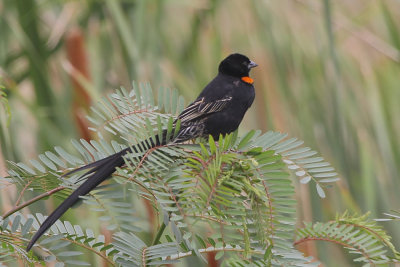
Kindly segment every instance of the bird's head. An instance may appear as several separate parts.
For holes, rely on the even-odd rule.
[[[232,54],[227,57],[220,63],[219,68],[219,73],[237,77],[240,78],[244,77],[248,77],[251,69],[257,66],[257,64],[249,59],[249,58],[241,54],[237,53],[233,54]]]

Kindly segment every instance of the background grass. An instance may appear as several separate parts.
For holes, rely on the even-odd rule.
[[[115,88],[122,86],[129,88],[131,81],[150,81],[155,88],[162,86],[178,88],[188,101],[192,100],[215,74],[220,60],[233,51],[244,53],[260,65],[253,72],[257,95],[256,101],[242,123],[242,129],[278,130],[303,139],[306,144],[319,151],[338,170],[342,178],[338,185],[327,191],[327,199],[320,201],[313,188],[298,184],[299,221],[329,220],[342,211],[370,212],[373,218],[383,217],[381,213],[400,208],[400,70],[400,2],[395,0],[354,0],[350,1],[310,0],[253,1],[233,0],[102,0],[73,1],[27,0],[0,0],[0,78],[8,97],[12,117],[8,127],[6,110],[1,106],[0,160],[26,161],[56,145],[68,148],[70,138],[91,138],[84,115],[91,103]],[[303,248],[308,253],[312,253],[328,266],[352,265],[344,251],[331,245],[319,244]],[[400,246],[400,229],[397,223],[384,223],[385,227],[393,237],[395,245]],[[3,211],[15,202],[15,191],[1,192]],[[0,163],[2,176],[6,172]]]

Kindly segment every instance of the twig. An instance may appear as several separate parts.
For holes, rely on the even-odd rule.
[[[28,182],[24,187],[20,193],[18,198],[15,204],[15,206],[18,206],[20,202],[22,199],[24,193],[28,187],[29,187],[36,177],[33,178],[29,181]]]
[[[165,223],[163,222],[157,233],[157,234],[153,242],[152,243],[153,246],[158,244],[163,233],[166,227]]]
[[[64,186],[60,186],[33,198],[15,207],[11,210],[2,215],[3,220],[12,214],[33,203],[43,198],[51,195],[55,193],[64,189],[66,188]]]

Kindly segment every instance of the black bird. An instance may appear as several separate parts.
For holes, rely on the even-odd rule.
[[[217,140],[220,134],[224,135],[232,132],[236,130],[244,117],[245,113],[252,104],[255,97],[255,91],[253,85],[253,81],[249,76],[250,69],[258,65],[245,56],[237,53],[230,55],[221,62],[218,69],[218,75],[205,87],[196,100],[183,110],[177,119],[179,119],[181,124],[178,132],[175,138],[171,140],[166,140],[166,131],[163,132],[163,136],[156,138],[156,143],[150,140],[146,140],[147,147],[153,147],[167,144],[168,143],[178,143],[199,137],[206,137],[211,134]],[[64,175],[64,176],[82,170],[91,168],[82,177],[90,175],[73,193],[48,216],[33,237],[27,247],[28,252],[35,243],[43,234],[50,227],[72,206],[83,196],[87,194],[115,172],[117,167],[121,167],[124,163],[123,155],[133,151],[129,148],[126,149],[98,161],[86,165]]]

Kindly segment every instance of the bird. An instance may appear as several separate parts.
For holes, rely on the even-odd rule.
[[[222,135],[228,134],[236,130],[241,122],[246,112],[252,104],[255,98],[255,89],[253,85],[253,79],[249,77],[250,70],[258,65],[246,56],[238,53],[235,53],[228,56],[219,63],[217,76],[208,83],[196,99],[183,110],[178,116],[174,122],[174,127],[180,120],[180,126],[178,131],[171,140],[167,140],[168,135],[166,129],[156,139],[149,139],[142,142],[148,148],[152,148],[163,145],[180,143],[197,138],[204,138],[210,135],[216,140]],[[27,246],[26,250],[29,251],[41,236],[72,206],[81,199],[79,198],[87,194],[113,174],[117,168],[124,165],[124,155],[133,152],[137,152],[137,148],[129,147],[107,157],[88,164],[63,175],[66,176],[76,172],[89,169],[80,178],[87,178],[84,182],[63,201],[44,221]]]

